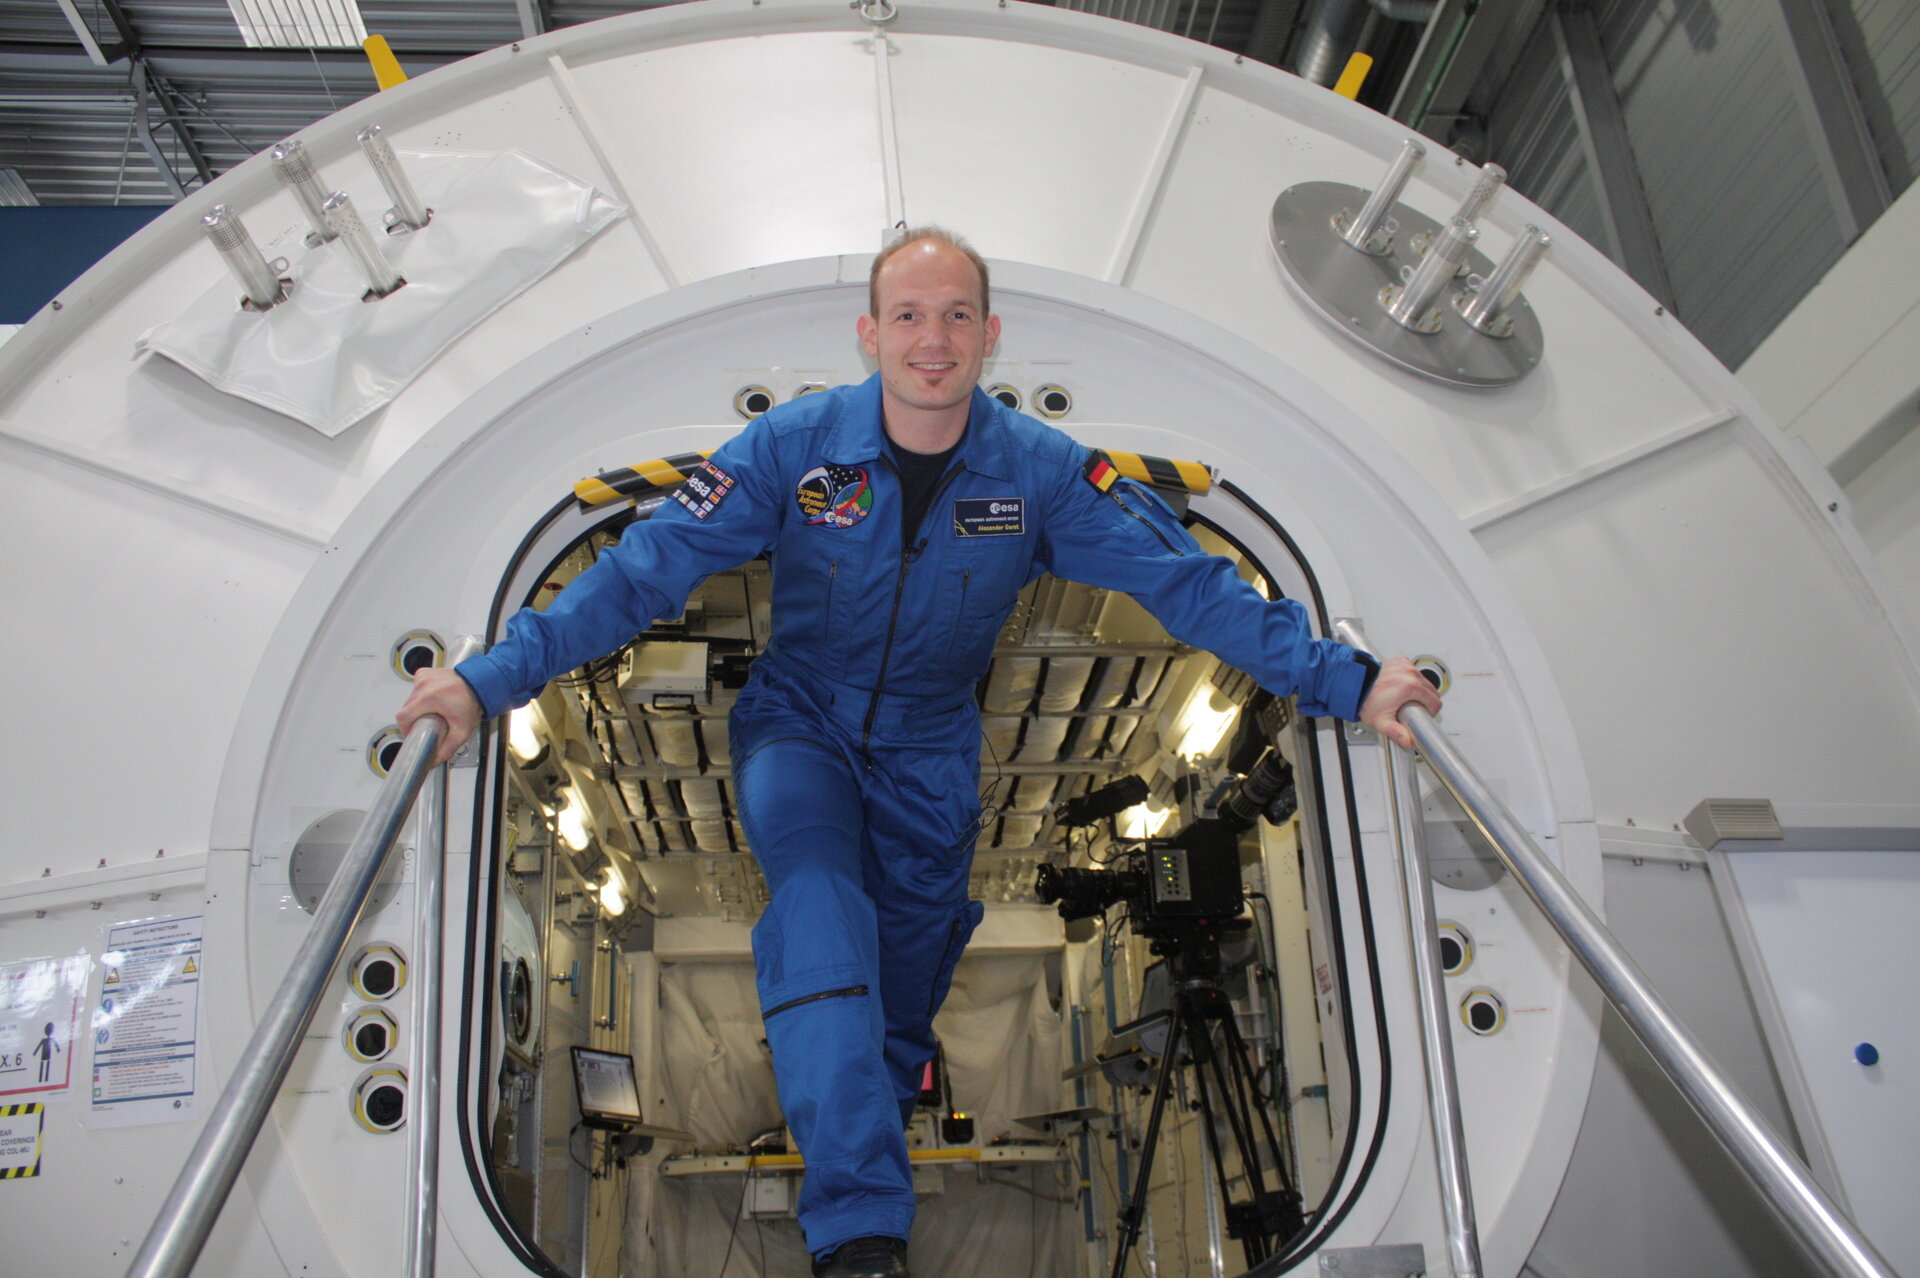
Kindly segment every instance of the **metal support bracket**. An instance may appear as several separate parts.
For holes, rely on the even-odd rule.
[[[1341,727],[1343,738],[1350,745],[1376,746],[1382,742],[1380,736],[1361,722],[1342,720]],[[1331,634],[1337,637],[1347,626],[1359,631],[1364,631],[1363,621],[1360,617],[1345,616],[1332,617]]]
[[[469,656],[478,655],[486,651],[486,645],[478,635],[464,633],[455,636],[450,652],[449,669]],[[456,768],[470,768],[478,766],[481,732],[475,731],[458,749],[450,761],[450,766]]]

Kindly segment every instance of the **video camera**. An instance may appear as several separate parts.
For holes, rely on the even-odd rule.
[[[1034,885],[1040,901],[1057,906],[1066,921],[1102,915],[1115,904],[1126,902],[1134,929],[1144,936],[1159,936],[1238,918],[1244,907],[1238,849],[1239,836],[1263,817],[1277,825],[1289,820],[1298,806],[1292,768],[1277,750],[1265,749],[1242,778],[1220,795],[1214,818],[1198,820],[1171,838],[1148,839],[1142,849],[1117,855],[1108,869],[1040,865]],[[1129,776],[1068,804],[1062,825],[1090,824],[1145,799],[1148,787],[1136,776]]]
[[[1058,905],[1060,916],[1069,921],[1103,914],[1114,904],[1126,902],[1134,931],[1149,937],[1214,926],[1238,918],[1244,908],[1237,830],[1224,820],[1198,820],[1174,837],[1147,840],[1143,848],[1116,856],[1111,868],[1099,869],[1041,865],[1034,888],[1041,902]]]

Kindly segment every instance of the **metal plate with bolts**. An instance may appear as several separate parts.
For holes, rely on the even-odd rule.
[[[1319,1271],[1323,1278],[1423,1278],[1427,1271],[1423,1244],[1413,1243],[1329,1250],[1318,1253]]]
[[[359,810],[342,810],[323,816],[310,824],[293,847],[289,860],[290,887],[296,900],[307,913],[313,914],[367,815]],[[370,915],[383,908],[392,897],[396,884],[405,880],[408,849],[403,846],[392,851],[368,902],[366,914]]]
[[[1441,382],[1464,387],[1489,388],[1517,383],[1537,366],[1545,343],[1540,322],[1523,295],[1505,313],[1514,322],[1511,338],[1491,338],[1473,330],[1454,310],[1450,298],[1465,284],[1462,279],[1442,292],[1438,304],[1443,319],[1439,330],[1431,335],[1412,332],[1391,319],[1378,300],[1383,288],[1401,285],[1400,267],[1419,264],[1411,243],[1415,236],[1435,234],[1441,224],[1401,203],[1391,213],[1399,221],[1390,254],[1376,257],[1354,250],[1340,238],[1331,221],[1343,210],[1359,209],[1369,192],[1340,182],[1307,182],[1288,188],[1275,200],[1270,219],[1270,242],[1294,290],[1330,324],[1400,367]],[[1484,278],[1492,273],[1495,263],[1477,250],[1468,251],[1467,270]]]

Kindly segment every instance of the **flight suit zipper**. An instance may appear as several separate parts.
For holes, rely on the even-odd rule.
[[[1147,528],[1169,552],[1177,557],[1182,556],[1186,553],[1176,546],[1151,522],[1136,512],[1117,491],[1113,497],[1124,512]]]
[[[910,543],[902,554],[879,668],[863,725],[861,744],[861,752],[870,774],[874,766],[869,747],[872,729],[875,722],[896,632],[898,616],[908,570],[925,548],[925,539]],[[928,513],[935,509],[940,497],[963,467],[957,461],[941,478],[912,534],[917,536]],[[898,482],[900,476],[890,457],[883,453],[879,460]]]
[[[830,999],[846,997],[865,997],[870,991],[867,985],[859,985],[814,994],[790,1000],[763,1013],[763,1021],[783,1012],[802,1005]]]
[[[957,917],[950,925],[948,940],[941,959],[940,968],[936,969],[934,982],[929,992],[927,1015],[930,1019],[939,1009],[940,982],[942,974],[950,971],[952,967],[957,966],[958,956],[956,949],[956,943],[961,941],[962,922]]]

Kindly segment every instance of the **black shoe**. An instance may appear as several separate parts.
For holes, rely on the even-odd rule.
[[[911,1278],[906,1263],[906,1242],[900,1239],[883,1236],[871,1236],[848,1241],[822,1260],[812,1261],[813,1278]]]

